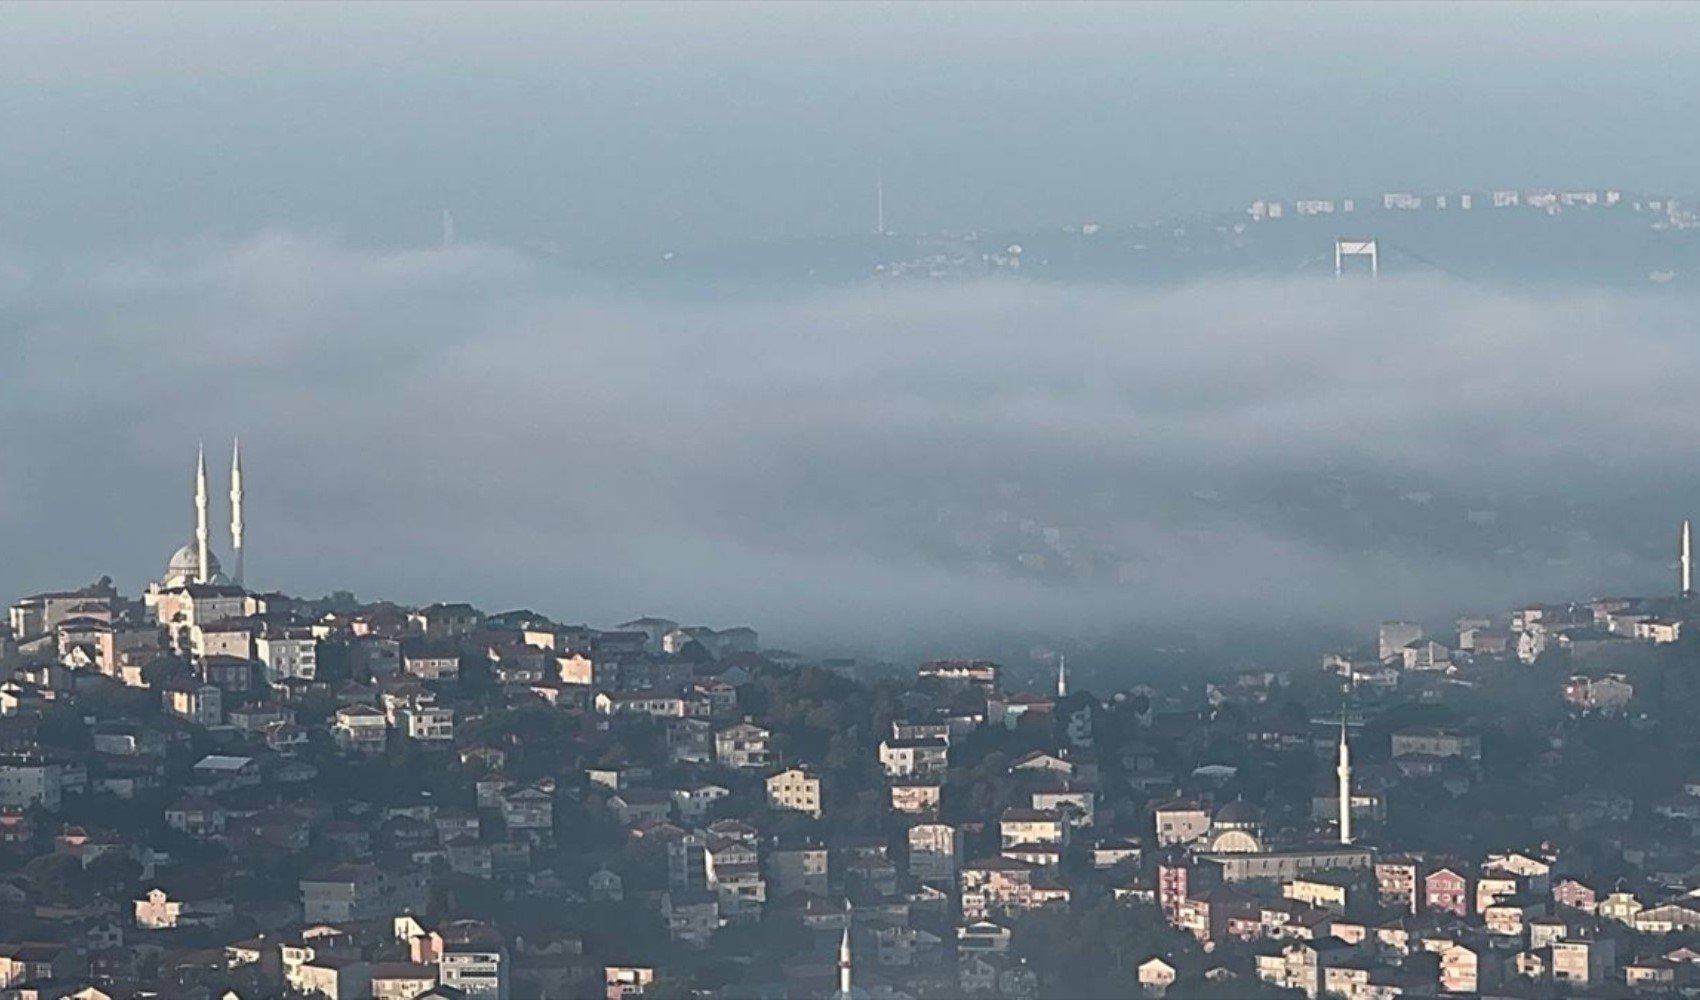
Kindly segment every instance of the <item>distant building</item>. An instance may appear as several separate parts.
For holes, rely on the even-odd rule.
[[[1436,757],[1459,757],[1472,762],[1479,762],[1481,758],[1481,741],[1478,735],[1434,727],[1414,726],[1393,733],[1391,739],[1391,754],[1395,757],[1411,754],[1423,754]]]
[[[792,768],[769,777],[766,782],[767,797],[770,808],[800,812],[819,820],[822,813],[822,783],[819,777],[802,768]]]

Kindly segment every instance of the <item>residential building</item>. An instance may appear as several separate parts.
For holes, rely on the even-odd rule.
[[[770,808],[800,812],[819,820],[822,812],[822,783],[820,778],[804,768],[792,768],[769,777],[766,781],[767,798]]]
[[[767,767],[770,757],[767,743],[775,737],[763,727],[749,723],[737,723],[714,734],[714,759],[726,768],[747,769],[751,767]]]
[[[336,711],[332,730],[333,736],[339,748],[358,753],[382,753],[387,745],[388,721],[383,711],[369,705],[357,704],[343,707]]]
[[[881,742],[879,749],[880,762],[887,776],[897,778],[942,774],[947,767],[949,746],[948,740],[936,738],[920,738],[916,739],[888,739]]]
[[[255,656],[264,664],[264,675],[269,684],[295,677],[310,682],[317,678],[318,639],[309,628],[284,628],[261,633],[254,641]]]

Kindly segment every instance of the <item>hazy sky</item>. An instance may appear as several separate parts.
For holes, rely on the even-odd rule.
[[[97,247],[272,227],[329,234],[367,245],[411,245],[436,238],[441,207],[452,207],[463,235],[517,245],[532,240],[587,254],[758,236],[834,233],[871,227],[873,177],[883,162],[893,227],[991,227],[1130,220],[1182,209],[1234,207],[1250,199],[1466,186],[1598,185],[1687,192],[1699,151],[1700,17],[1696,6],[1340,4],[955,4],[229,5],[0,5],[0,245]]]

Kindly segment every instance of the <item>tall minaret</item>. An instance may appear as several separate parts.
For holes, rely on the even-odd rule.
[[[198,449],[196,477],[196,538],[197,554],[196,583],[206,583],[209,578],[210,553],[209,548],[207,480],[204,452],[204,445]]]
[[[234,439],[230,489],[231,515],[230,527],[234,565],[234,582],[240,586],[244,580],[243,539],[244,535],[242,475],[240,458],[239,441]]]
[[[1337,771],[1339,807],[1339,838],[1342,845],[1352,844],[1351,815],[1351,770],[1346,721],[1343,710],[1342,714]]]
[[[1059,660],[1056,684],[1056,695],[1059,700],[1065,698],[1068,692],[1067,687],[1066,655],[1059,655]]]
[[[1692,584],[1691,529],[1689,520],[1685,518],[1682,524],[1680,557],[1681,577],[1681,595],[1686,597],[1693,593]]]
[[[876,235],[885,236],[885,224],[883,178],[883,167],[876,174]]]
[[[852,964],[850,923],[847,922],[841,940],[838,963],[839,981],[838,997],[847,1000],[852,996]]]

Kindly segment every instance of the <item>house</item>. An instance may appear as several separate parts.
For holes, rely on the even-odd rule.
[[[434,933],[437,939],[435,949],[440,985],[460,990],[469,998],[485,998],[489,1000],[508,1000],[510,972],[508,954],[504,939],[492,926],[475,921],[457,921]]]
[[[1658,644],[1674,643],[1680,640],[1683,623],[1679,620],[1653,617],[1635,624],[1633,634],[1634,638]]]
[[[408,616],[408,624],[429,639],[449,639],[467,635],[479,628],[483,620],[483,615],[470,605],[462,603],[438,603],[415,611]]]
[[[690,718],[668,720],[666,727],[666,743],[670,761],[674,763],[706,763],[715,759],[715,748],[713,728],[709,720]]]
[[[554,802],[552,792],[539,785],[529,785],[506,790],[500,796],[499,807],[504,825],[510,833],[525,832],[539,836],[550,834],[553,829]]]
[[[286,706],[273,702],[259,702],[230,709],[227,714],[227,720],[230,725],[241,731],[252,735],[261,733],[270,726],[276,723],[287,722],[292,723],[296,720],[294,711]]]
[[[770,757],[768,743],[775,735],[754,723],[737,723],[714,734],[714,760],[725,767],[748,769],[752,767],[767,767]]]
[[[1641,934],[1660,935],[1700,930],[1700,901],[1684,899],[1646,908],[1634,915],[1631,925]]]
[[[948,767],[949,740],[932,737],[912,739],[884,739],[879,746],[879,759],[887,777],[902,777],[925,776],[943,773]]]
[[[1259,979],[1279,989],[1299,990],[1312,1000],[1324,995],[1327,972],[1358,956],[1356,947],[1336,938],[1324,938],[1319,940],[1299,941],[1284,946],[1277,951],[1261,952],[1256,957],[1256,972]]]
[[[1461,918],[1474,914],[1470,896],[1470,878],[1461,868],[1441,867],[1423,876],[1423,909],[1430,912],[1445,912]]]
[[[1529,933],[1531,922],[1546,915],[1548,903],[1544,898],[1519,894],[1498,898],[1485,908],[1482,915],[1487,932],[1496,938],[1521,940]]]
[[[776,848],[768,857],[768,872],[771,877],[773,896],[781,899],[798,892],[825,898],[829,890],[830,854],[825,847],[809,842]]]
[[[767,800],[770,808],[804,813],[816,819],[820,819],[822,812],[822,783],[818,776],[803,768],[792,768],[770,776],[766,781]]]
[[[59,811],[66,784],[64,767],[58,761],[49,761],[33,754],[20,754],[0,757],[0,807],[18,809],[36,806],[49,811]]]
[[[654,983],[657,971],[651,966],[621,965],[608,965],[604,967],[605,1000],[625,1000],[643,995],[646,989]]]
[[[1136,839],[1124,838],[1098,840],[1092,846],[1090,855],[1093,869],[1109,869],[1126,862],[1138,863],[1143,856],[1143,847]]]
[[[1094,825],[1096,793],[1089,789],[1077,789],[1065,784],[1060,786],[1036,790],[1031,793],[1030,800],[1033,809],[1058,813],[1073,828],[1077,829]]]
[[[1399,649],[1400,666],[1407,671],[1445,671],[1451,666],[1449,649],[1434,640],[1420,639],[1407,644]]]
[[[179,678],[162,685],[161,696],[163,708],[170,714],[202,726],[217,726],[223,721],[223,691],[215,685],[186,678]]]
[[[324,955],[311,958],[293,967],[292,986],[296,991],[309,997],[323,997],[327,1000],[360,1000],[372,996],[371,966],[356,956]]]
[[[264,779],[259,764],[253,757],[218,754],[213,754],[203,758],[193,766],[192,775],[196,783],[212,791],[223,791],[258,785]]]
[[[1505,963],[1484,944],[1469,942],[1454,942],[1440,950],[1440,988],[1447,993],[1477,994],[1500,983]]]
[[[1066,846],[1070,825],[1059,812],[1017,808],[1012,807],[1004,811],[1000,817],[1000,838],[1002,848],[1008,849],[1016,845],[1049,845]]]
[[[382,962],[371,965],[370,974],[370,987],[373,1000],[413,1000],[437,985],[437,971],[435,967],[411,962]]]
[[[370,705],[358,704],[341,707],[336,711],[332,734],[338,747],[346,751],[358,753],[382,753],[387,745],[388,720],[382,711]]]
[[[1341,914],[1347,909],[1349,885],[1346,881],[1313,875],[1289,880],[1283,883],[1281,890],[1282,898]]]
[[[400,644],[400,661],[403,672],[423,680],[432,681],[451,681],[458,679],[460,668],[460,656],[458,648],[450,643],[416,639],[409,639]]]
[[[423,871],[409,866],[361,863],[324,865],[311,869],[300,881],[303,920],[310,924],[386,919],[399,911],[424,909],[428,898],[428,878]]]
[[[1610,715],[1622,712],[1633,698],[1634,688],[1625,675],[1620,673],[1610,673],[1597,677],[1584,674],[1572,675],[1564,685],[1564,699],[1570,706],[1580,711],[1592,711]]]
[[[1007,953],[1012,942],[1013,934],[1010,928],[991,921],[982,920],[960,926],[956,930],[958,954],[984,954],[999,955]]]
[[[917,675],[921,682],[931,681],[945,684],[978,687],[989,692],[998,690],[1001,667],[994,662],[987,660],[959,660],[937,660],[925,662],[919,665]]]
[[[940,807],[943,786],[935,782],[920,782],[918,783],[894,783],[890,789],[890,806],[894,812],[913,815],[936,815]]]
[[[1421,894],[1421,864],[1417,859],[1405,856],[1391,856],[1378,859],[1374,867],[1379,902],[1384,907],[1400,909],[1413,914],[1417,913]]]
[[[1611,976],[1616,964],[1615,943],[1609,938],[1578,937],[1566,939],[1552,943],[1552,978],[1555,983],[1563,983],[1572,986],[1586,987],[1603,985]]]
[[[1378,639],[1378,659],[1385,661],[1399,656],[1402,650],[1424,638],[1425,632],[1421,625],[1396,621],[1382,623],[1379,628]]]
[[[0,943],[0,988],[8,988],[31,982],[45,982],[64,979],[71,975],[76,961],[74,950],[63,943],[51,942]]]
[[[433,743],[453,742],[455,709],[434,705],[401,707],[397,712],[397,728],[410,740]]]
[[[1678,964],[1664,957],[1653,957],[1634,961],[1623,966],[1626,985],[1633,991],[1648,993],[1674,993],[1678,979]]]
[[[193,927],[211,927],[230,919],[235,911],[228,899],[215,895],[204,895],[190,899],[172,895],[162,888],[154,887],[132,902],[135,926],[144,930],[164,930]]]
[[[607,807],[625,826],[633,826],[639,822],[665,820],[671,817],[674,805],[674,797],[672,793],[655,789],[638,788],[622,790],[609,797]]]
[[[1157,805],[1153,812],[1158,846],[1163,847],[1189,844],[1199,840],[1211,831],[1212,815],[1203,805],[1191,800],[1174,800]]]
[[[1136,977],[1143,990],[1154,996],[1161,996],[1176,982],[1177,972],[1175,966],[1159,957],[1153,957],[1136,966]]]
[[[705,947],[716,933],[725,923],[720,914],[719,899],[716,894],[702,890],[679,890],[666,892],[662,898],[662,916],[672,940],[694,947]]]
[[[1646,908],[1631,892],[1614,891],[1598,901],[1595,911],[1602,920],[1620,923],[1632,926],[1637,915]]]
[[[1554,885],[1552,889],[1553,902],[1558,907],[1590,914],[1595,912],[1598,901],[1598,896],[1595,890],[1581,881],[1574,879],[1565,879]]]
[[[909,874],[915,879],[922,882],[954,881],[961,863],[963,848],[963,836],[955,826],[941,823],[920,823],[910,828],[907,837],[909,853]]]
[[[607,716],[630,715],[645,715],[657,718],[679,718],[695,716],[705,716],[709,714],[706,705],[700,707],[693,701],[676,694],[666,694],[653,691],[635,692],[601,692],[594,697],[593,704],[598,714]]]
[[[673,803],[683,821],[695,822],[705,819],[715,803],[729,796],[732,792],[724,786],[710,783],[690,785],[674,789],[671,794]]]
[[[1448,729],[1426,726],[1413,726],[1394,732],[1391,737],[1391,755],[1396,758],[1409,754],[1423,754],[1439,757],[1460,757],[1472,762],[1479,762],[1481,758],[1481,742],[1479,736]]]
[[[310,629],[298,628],[269,629],[254,640],[255,657],[264,665],[264,677],[272,684],[291,677],[311,681],[317,678],[318,639]]]

